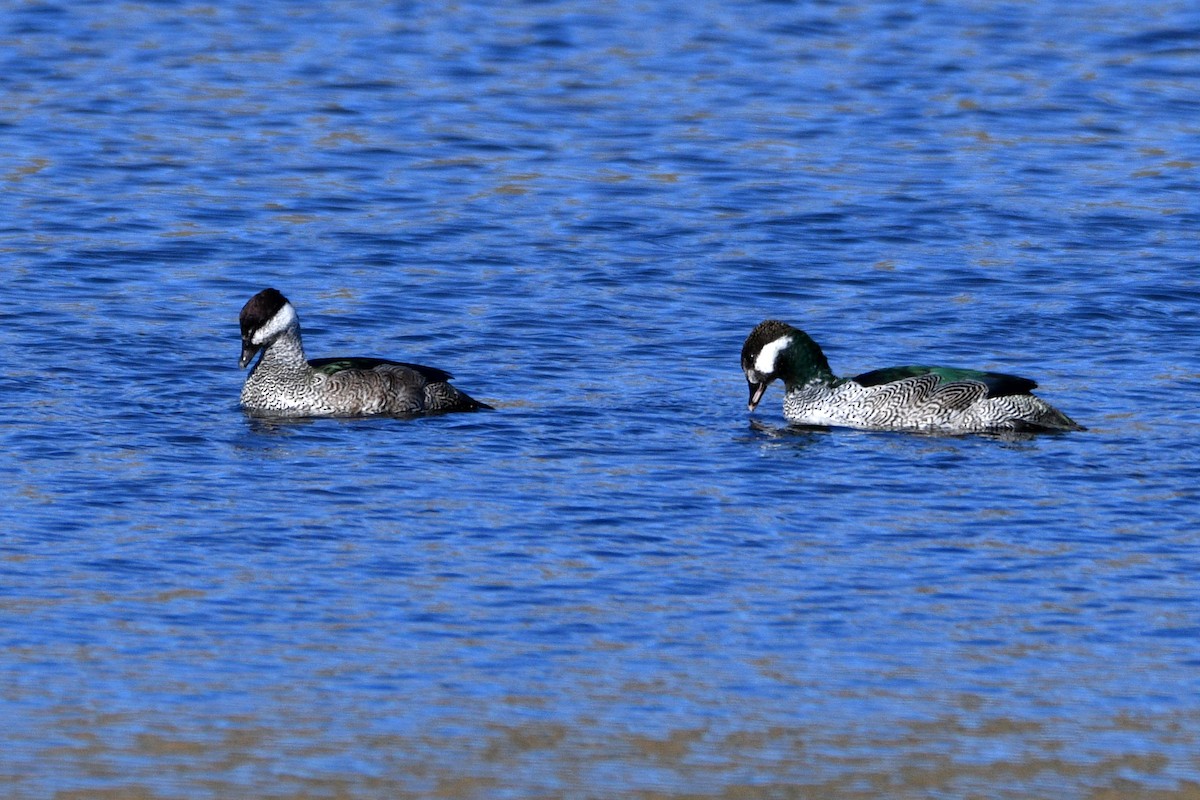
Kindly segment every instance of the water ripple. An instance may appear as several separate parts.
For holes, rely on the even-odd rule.
[[[475,4],[433,9],[352,2],[332,7],[22,4],[4,18],[1,239],[9,272],[0,320],[0,471],[7,529],[0,551],[7,739],[0,766],[17,797],[99,792],[211,797],[332,792],[346,797],[640,794],[997,796],[1177,793],[1196,783],[1196,524],[1197,229],[1195,12],[1183,3],[1152,3],[1136,15],[1116,4],[901,6]],[[1082,436],[933,437],[784,427],[778,386],[751,417],[736,356],[750,327],[773,316],[810,331],[841,375],[898,363],[940,362],[1029,374],[1043,396],[1090,427]],[[238,412],[237,311],[248,296],[273,284],[297,303],[312,356],[367,353],[442,366],[497,412],[421,419],[260,421]]]

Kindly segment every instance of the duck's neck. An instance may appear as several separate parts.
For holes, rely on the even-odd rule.
[[[830,387],[838,381],[832,372],[823,351],[808,335],[797,330],[792,344],[780,356],[782,369],[779,373],[788,389],[810,386]]]
[[[311,369],[307,361],[302,344],[299,331],[293,328],[286,331],[276,338],[264,351],[260,365],[266,369],[302,371]]]
[[[806,388],[816,390],[827,390],[833,388],[841,383],[831,372],[826,371],[821,373],[812,373],[801,379],[797,379],[784,382],[788,389],[799,388]]]

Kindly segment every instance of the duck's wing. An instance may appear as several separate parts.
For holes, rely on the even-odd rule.
[[[367,371],[376,370],[381,367],[386,368],[402,368],[414,371],[422,376],[427,383],[440,383],[447,382],[452,379],[452,375],[446,371],[422,365],[379,358],[363,357],[340,357],[338,358],[325,358],[309,360],[309,364],[316,370],[328,375],[332,375],[347,370],[360,370]]]
[[[987,390],[985,397],[999,397],[1029,394],[1037,385],[1035,381],[1022,377],[1001,373],[950,367],[908,365],[875,370],[858,375],[849,379],[865,387],[879,386],[924,375],[933,375],[937,377],[941,385],[969,382],[984,385]]]

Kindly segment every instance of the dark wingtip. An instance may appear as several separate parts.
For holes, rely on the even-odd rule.
[[[422,413],[433,416],[447,414],[464,412],[495,411],[494,407],[486,403],[475,399],[457,390],[458,396],[452,404],[427,409]]]
[[[484,402],[474,399],[467,395],[463,394],[464,403],[459,410],[466,411],[492,411],[496,410],[494,407]]]

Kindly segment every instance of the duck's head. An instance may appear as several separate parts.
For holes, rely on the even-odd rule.
[[[786,386],[801,385],[817,380],[834,380],[828,363],[819,346],[804,332],[778,320],[767,320],[755,327],[744,343],[741,356],[741,364],[749,386],[748,410],[754,411],[770,383],[777,378],[782,379]]]
[[[259,292],[246,303],[240,313],[240,325],[242,337],[242,348],[239,366],[244,369],[261,349],[267,346],[284,332],[298,327],[298,318],[294,308],[280,292],[272,287]]]

